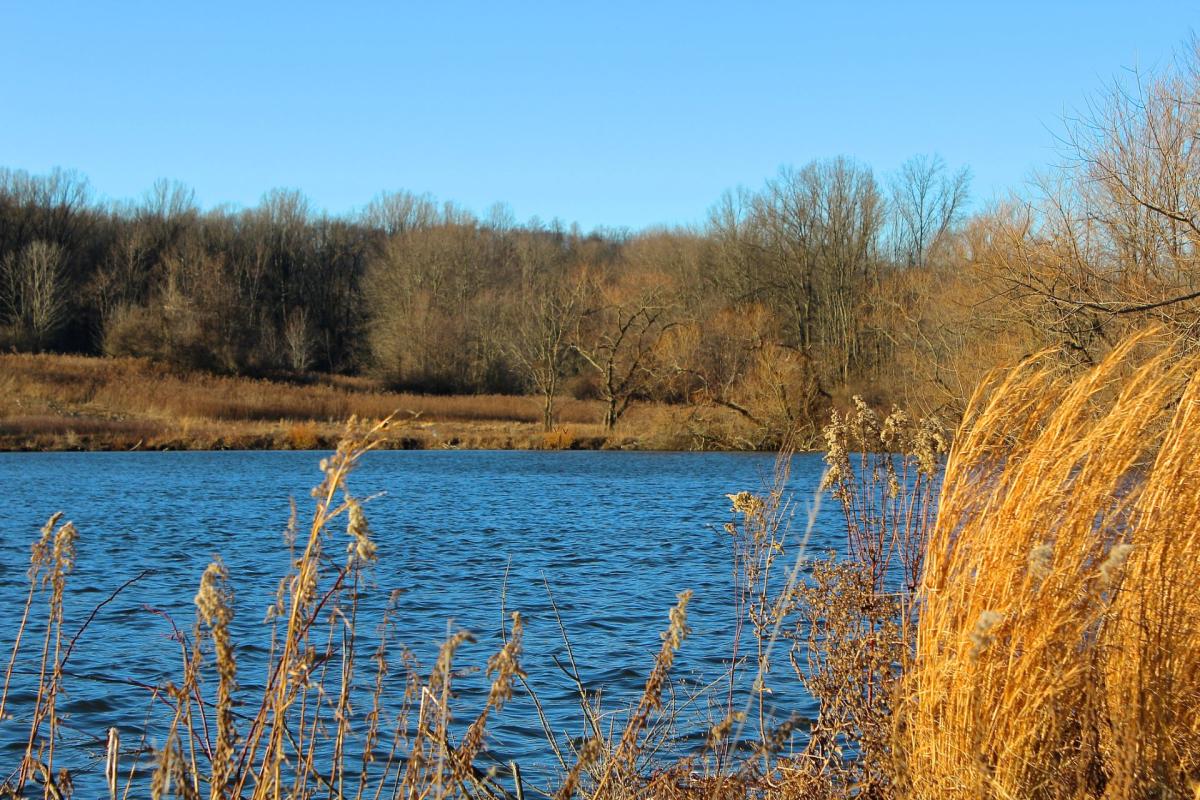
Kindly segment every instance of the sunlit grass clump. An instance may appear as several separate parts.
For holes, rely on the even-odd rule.
[[[1124,343],[1101,364],[1072,380],[1044,361],[1036,358],[978,391],[948,461],[936,530],[928,548],[915,657],[906,679],[896,752],[908,797],[1082,798],[1191,797],[1200,775],[1200,360],[1144,335]]]

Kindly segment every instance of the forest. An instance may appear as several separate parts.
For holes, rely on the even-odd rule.
[[[141,357],[178,372],[288,379],[319,373],[372,377],[391,390],[433,395],[531,395],[539,398],[543,428],[554,429],[563,399],[594,401],[603,430],[614,431],[632,404],[651,402],[691,408],[700,426],[716,410],[706,434],[709,446],[775,447],[789,429],[815,440],[830,410],[861,394],[874,407],[897,405],[954,420],[986,372],[1052,346],[1067,354],[1066,367],[1094,365],[1123,334],[1154,319],[1194,341],[1200,288],[1195,261],[1200,232],[1200,168],[1193,144],[1200,121],[1200,85],[1195,54],[1162,71],[1112,86],[1082,114],[1063,123],[1058,161],[1025,189],[986,204],[972,199],[969,167],[918,154],[887,175],[844,155],[783,167],[756,188],[734,188],[715,200],[702,224],[671,229],[582,231],[556,222],[517,222],[503,204],[481,216],[426,194],[385,191],[357,212],[335,216],[316,210],[299,190],[273,189],[254,208],[201,208],[186,185],[159,180],[136,202],[106,202],[79,172],[0,170],[0,350],[19,352]]]

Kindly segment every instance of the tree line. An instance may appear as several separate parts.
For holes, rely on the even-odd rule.
[[[518,225],[503,206],[482,217],[409,191],[382,194],[358,212],[340,217],[317,212],[299,191],[272,190],[254,208],[201,210],[187,186],[160,180],[137,203],[100,203],[81,174],[59,169],[43,175],[0,169],[0,347],[19,350],[145,356],[186,369],[257,375],[300,375],[313,371],[374,374],[394,387],[429,393],[536,393],[544,399],[544,425],[555,425],[555,399],[568,394],[602,400],[604,426],[614,428],[633,402],[649,400],[723,410],[741,421],[750,445],[770,445],[789,427],[815,425],[827,408],[853,394],[954,415],[984,371],[1049,345],[1063,348],[1073,363],[1093,363],[1124,329],[1153,317],[1186,338],[1198,330],[1196,246],[1200,233],[1200,170],[1192,144],[1200,124],[1199,61],[1194,48],[1170,68],[1109,89],[1084,118],[1068,123],[1062,162],[1033,189],[968,213],[970,174],[933,156],[914,156],[893,174],[879,176],[867,165],[845,156],[784,168],[756,189],[734,189],[717,200],[704,223],[690,228],[592,232],[534,221]]]

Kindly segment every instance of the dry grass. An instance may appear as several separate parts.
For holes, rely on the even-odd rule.
[[[189,418],[233,421],[306,420],[342,423],[347,417],[380,418],[396,413],[438,421],[484,421],[539,422],[541,418],[540,398],[529,396],[490,395],[436,396],[389,392],[382,385],[365,378],[317,376],[310,382],[289,382],[194,373],[182,375],[143,359],[20,354],[0,354],[0,386],[7,396],[2,407],[5,414],[13,414],[28,402],[64,407],[79,406],[113,414],[136,413],[159,419]],[[560,408],[563,422],[584,423],[595,420],[592,404],[566,399]]]
[[[143,359],[16,354],[0,354],[0,449],[233,449],[248,448],[309,449],[334,447],[346,418],[380,419],[393,414],[418,420],[403,439],[387,446],[532,448],[542,446],[540,398],[520,396],[429,396],[390,392],[369,379],[322,375],[307,383],[196,374],[180,375]],[[578,446],[598,446],[598,405],[565,399],[559,404],[562,421],[578,428]]]
[[[381,419],[391,415],[412,420],[402,438],[386,442],[385,447],[488,449],[709,449],[723,442],[688,429],[680,420],[697,417],[697,410],[635,405],[614,433],[606,434],[599,423],[603,412],[598,402],[560,398],[557,405],[560,427],[548,435],[542,431],[541,397],[502,395],[434,396],[391,392],[369,378],[321,375],[304,382],[228,377],[201,373],[177,374],[145,359],[19,354],[0,354],[0,450],[80,449],[333,449],[346,418]]]
[[[899,724],[898,764],[909,796],[925,798],[1115,798],[1192,797],[1200,776],[1200,538],[1200,360],[1144,335],[1128,341],[1096,368],[1072,380],[1037,358],[978,391],[949,461],[936,531],[930,546],[915,661],[907,677]]]

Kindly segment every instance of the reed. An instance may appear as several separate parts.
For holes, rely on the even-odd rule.
[[[24,754],[16,771],[14,794],[19,794],[27,783],[40,779],[48,793],[70,794],[70,775],[66,770],[54,771],[55,751],[60,720],[57,711],[57,702],[62,690],[63,673],[73,642],[64,639],[63,601],[68,577],[74,568],[77,531],[71,522],[60,523],[61,514],[55,514],[46,523],[32,549],[28,592],[6,673],[3,691],[0,695],[0,720],[4,719],[13,668],[20,655],[22,642],[36,593],[45,594],[47,607],[40,646],[33,655],[36,664],[36,697],[27,718],[28,729]]]
[[[977,391],[951,453],[921,592],[915,660],[905,677],[897,727],[896,766],[905,797],[1096,798],[1191,797],[1200,776],[1200,591],[1194,572],[1200,556],[1200,460],[1200,359],[1157,341],[1152,331],[1126,341],[1101,363],[1078,377],[1065,376],[1045,357],[1035,358]]]
[[[147,687],[165,713],[159,746],[149,767],[131,758],[124,796],[208,798],[425,797],[476,796],[488,779],[473,764],[485,741],[488,718],[502,709],[520,676],[521,616],[514,615],[505,646],[487,664],[494,681],[486,701],[460,742],[451,740],[453,658],[457,647],[471,637],[463,631],[446,642],[430,675],[422,678],[414,661],[402,654],[407,699],[420,698],[414,727],[403,703],[394,721],[390,751],[382,765],[376,766],[379,744],[386,737],[381,709],[388,665],[388,627],[386,614],[376,648],[374,679],[364,686],[355,664],[359,636],[358,606],[377,552],[361,500],[350,493],[345,482],[361,458],[384,441],[390,420],[370,425],[354,422],[336,453],[321,462],[325,480],[314,490],[314,514],[304,531],[292,520],[293,567],[281,580],[267,629],[271,644],[264,686],[250,696],[240,691],[232,630],[234,603],[225,566],[217,559],[203,572],[195,598],[196,626],[189,637],[174,628],[180,655],[179,679],[160,687]],[[22,797],[37,789],[47,798],[70,797],[70,774],[55,768],[55,745],[62,733],[55,703],[63,691],[63,668],[76,640],[65,638],[62,599],[74,561],[75,527],[55,515],[47,522],[32,549],[28,594],[6,673],[0,713],[9,714],[9,689],[14,664],[35,661],[37,693],[32,709],[22,709],[20,718],[29,724],[22,764],[0,788],[0,796]],[[119,752],[113,752],[111,735],[105,774],[111,797],[116,791]],[[40,637],[31,648],[25,635],[30,625]],[[342,558],[335,543],[339,525],[344,532]],[[32,612],[45,608],[44,621]]]

